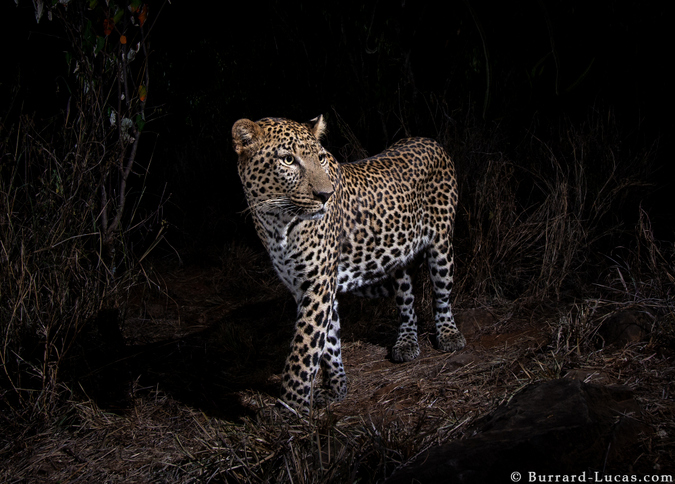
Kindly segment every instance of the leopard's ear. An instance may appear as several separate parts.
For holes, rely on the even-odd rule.
[[[232,130],[233,147],[236,153],[241,156],[246,155],[250,156],[257,148],[263,136],[263,131],[257,123],[247,119],[240,119],[234,123]]]
[[[318,117],[314,118],[308,122],[306,124],[317,140],[321,140],[326,131],[326,124],[325,119],[323,115],[319,115]]]

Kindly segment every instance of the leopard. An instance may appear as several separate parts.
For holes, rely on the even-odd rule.
[[[232,126],[232,143],[238,158],[237,169],[255,229],[270,257],[277,275],[291,293],[298,308],[291,348],[282,371],[280,399],[288,408],[305,409],[343,400],[347,394],[347,380],[342,355],[337,293],[353,292],[367,297],[394,295],[400,317],[399,332],[390,354],[393,362],[408,362],[420,356],[420,349],[412,283],[415,261],[426,260],[432,288],[437,349],[445,353],[465,348],[466,340],[454,321],[451,304],[454,270],[453,233],[458,200],[458,185],[453,161],[441,144],[431,138],[413,137],[400,140],[379,154],[358,161],[341,163],[321,144],[328,127],[324,115],[307,122],[297,122],[286,118],[240,119]]]

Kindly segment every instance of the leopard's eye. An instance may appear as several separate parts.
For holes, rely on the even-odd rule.
[[[295,157],[291,154],[287,154],[280,157],[280,160],[284,165],[289,166],[293,165],[295,161]]]
[[[326,154],[324,153],[320,153],[318,156],[319,161],[322,166],[325,166],[328,160],[328,158]]]

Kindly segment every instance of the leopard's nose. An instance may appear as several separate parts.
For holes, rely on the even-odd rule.
[[[321,191],[315,190],[313,194],[316,199],[320,200],[324,204],[329,200],[333,193],[333,191]]]

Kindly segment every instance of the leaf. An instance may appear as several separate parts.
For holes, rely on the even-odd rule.
[[[104,25],[104,32],[105,36],[109,36],[112,32],[114,28],[115,24],[114,20],[111,17],[110,19],[106,18],[103,23]]]
[[[143,26],[143,25],[147,19],[148,11],[148,5],[144,4],[142,9],[138,17],[140,25]]]
[[[133,13],[137,12],[140,8],[142,4],[142,0],[132,0],[131,4],[129,7],[130,11]]]
[[[94,52],[95,57],[104,47],[105,45],[105,37],[101,36],[97,36],[96,39],[96,44]]]
[[[91,48],[95,47],[96,37],[91,21],[87,19],[83,36],[83,50],[89,52]]]
[[[141,85],[138,90],[139,98],[144,103],[147,98],[147,89],[145,86]]]
[[[118,8],[115,13],[113,17],[114,22],[117,24],[122,18],[124,14],[124,10],[120,8]]]
[[[36,18],[36,21],[38,24],[43,14],[43,4],[42,0],[37,0],[37,2],[34,1],[35,14]]]
[[[121,35],[120,38],[120,42],[121,44],[125,44],[127,43],[127,39],[125,35]]]
[[[137,114],[135,118],[135,122],[138,130],[139,132],[143,130],[144,127],[146,122],[140,114]]]

